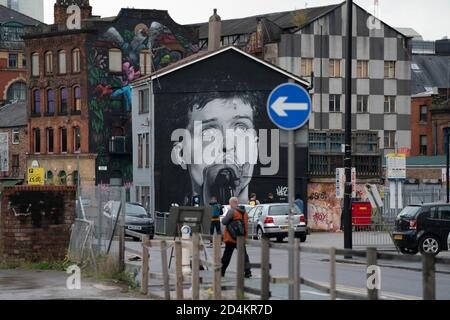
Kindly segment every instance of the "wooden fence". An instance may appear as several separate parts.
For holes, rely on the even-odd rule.
[[[170,283],[175,283],[176,300],[190,299],[195,300],[200,300],[200,285],[204,280],[200,275],[200,265],[208,266],[213,272],[212,287],[213,293],[211,297],[215,300],[223,300],[223,290],[230,290],[235,291],[232,299],[243,300],[246,293],[258,296],[262,301],[271,299],[270,284],[285,284],[292,285],[294,289],[294,300],[300,300],[301,284],[330,295],[330,300],[343,299],[372,300],[380,300],[380,294],[378,290],[368,288],[365,295],[337,290],[336,271],[337,256],[366,258],[367,266],[377,266],[379,260],[385,260],[411,262],[422,262],[423,300],[436,300],[436,263],[450,265],[450,259],[435,257],[431,255],[415,256],[407,256],[380,252],[373,248],[369,248],[365,251],[361,251],[304,247],[300,245],[300,241],[294,241],[294,276],[292,280],[287,277],[279,277],[271,275],[270,250],[275,249],[288,251],[291,245],[287,244],[270,243],[269,239],[262,239],[261,241],[238,239],[237,250],[237,272],[234,286],[223,286],[221,272],[221,246],[222,240],[220,236],[213,236],[213,261],[206,261],[202,259],[200,253],[203,248],[199,234],[193,234],[192,239],[188,241],[181,241],[149,240],[147,236],[142,236],[142,252],[141,293],[158,299],[171,300],[171,288]],[[328,286],[303,278],[300,274],[300,259],[302,253],[308,253],[328,255],[330,263]],[[259,247],[261,251],[261,265],[252,265],[261,269],[260,289],[249,288],[245,286],[244,268],[245,246]],[[150,258],[149,251],[150,247],[160,249],[162,273],[150,273]],[[182,268],[182,248],[188,248],[192,250],[192,274],[188,276],[183,275]],[[149,291],[149,283],[151,279],[162,280],[164,296],[160,296]],[[169,274],[167,249],[174,247],[175,259],[175,274]],[[184,284],[189,284],[192,289],[191,297],[185,297]]]

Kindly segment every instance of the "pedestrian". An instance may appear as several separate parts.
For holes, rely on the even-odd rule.
[[[275,203],[274,196],[272,193],[269,193],[266,200],[265,201],[266,204],[271,204]]]
[[[211,247],[213,244],[213,237],[215,233],[215,231],[218,235],[222,235],[220,220],[220,218],[223,212],[222,211],[223,207],[218,202],[217,197],[213,196],[211,199],[210,204],[212,211],[211,224],[210,228],[211,242]]]
[[[297,194],[296,197],[295,204],[299,209],[301,213],[302,213],[306,212],[304,210],[304,203],[299,194]]]
[[[257,200],[257,196],[254,192],[250,197],[250,201],[247,203],[251,206],[255,206],[260,205],[260,201]]]
[[[245,209],[245,207],[238,207],[239,200],[235,196],[229,200],[230,208],[223,220],[222,223],[226,226],[224,234],[225,250],[222,259],[222,277],[224,277],[227,269],[229,265],[234,251],[237,247],[237,239],[232,237],[233,236],[228,229],[234,221],[238,222],[239,221],[243,222],[244,226],[245,239],[249,238],[248,237],[248,214]],[[251,278],[252,276],[250,262],[248,254],[245,246],[244,245],[245,255],[245,278]]]

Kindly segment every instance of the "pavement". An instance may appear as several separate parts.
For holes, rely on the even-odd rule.
[[[111,281],[102,281],[90,278],[81,278],[81,290],[68,290],[66,284],[69,275],[64,272],[54,271],[11,270],[0,270],[0,300],[129,300],[144,299],[135,292],[130,292],[124,285]]]

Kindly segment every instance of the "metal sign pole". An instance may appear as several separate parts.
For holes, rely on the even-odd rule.
[[[295,236],[294,227],[294,220],[295,205],[294,200],[295,202],[295,131],[292,130],[288,132],[288,179],[289,201],[289,241],[289,279],[292,281],[294,278],[294,240]],[[289,284],[289,300],[293,300],[295,295],[294,292],[294,285],[291,281]]]

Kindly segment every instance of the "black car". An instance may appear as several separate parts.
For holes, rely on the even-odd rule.
[[[450,233],[450,204],[435,203],[437,204],[432,204],[414,205],[406,207],[398,216],[396,222],[395,230],[393,234],[393,238],[396,245],[403,254],[417,254],[418,252],[436,255],[443,250],[448,250],[448,245],[447,240]]]
[[[143,206],[137,203],[126,203],[125,229],[136,232],[141,234],[148,235],[150,239],[154,239],[155,231],[155,224],[154,220]],[[115,221],[120,207],[120,202],[116,201],[109,201],[104,207],[104,215],[110,218],[111,221]]]

